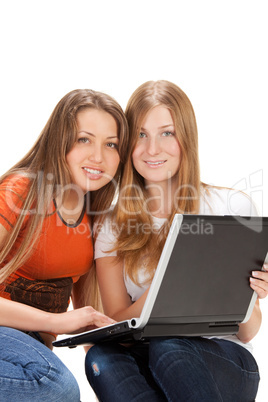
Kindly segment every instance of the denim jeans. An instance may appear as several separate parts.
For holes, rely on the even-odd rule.
[[[0,326],[0,402],[21,401],[19,402],[46,401],[52,402],[61,401],[70,401],[75,402],[80,401],[80,393],[78,385],[73,375],[54,353],[40,342],[20,331],[10,328]]]
[[[254,401],[257,393],[259,381],[258,367],[251,353],[241,346],[233,342],[221,339],[196,338],[175,338],[169,339],[157,338],[153,339],[147,344],[137,343],[130,347],[126,347],[114,343],[95,345],[88,352],[86,358],[86,374],[89,382],[101,402],[165,401],[210,402],[224,401],[222,402]]]

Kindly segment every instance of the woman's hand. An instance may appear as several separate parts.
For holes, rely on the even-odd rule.
[[[116,321],[97,311],[90,306],[88,306],[58,314],[52,314],[51,319],[51,326],[52,324],[51,332],[59,334],[71,334],[78,333],[86,331],[100,327],[113,324]]]
[[[252,276],[250,279],[250,285],[253,290],[257,293],[259,299],[262,299],[266,297],[268,293],[268,264],[264,264],[263,269],[262,271],[254,271],[252,272]]]

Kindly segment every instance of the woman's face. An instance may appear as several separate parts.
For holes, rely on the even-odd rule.
[[[180,146],[175,134],[175,129],[173,120],[169,109],[163,106],[156,106],[147,113],[142,123],[138,140],[132,155],[133,164],[138,173],[145,179],[145,184],[165,182],[173,177],[178,171],[180,163]]]
[[[77,113],[77,120],[78,132],[76,141],[70,152],[66,156],[66,160],[70,170],[74,184],[78,185],[84,193],[91,191],[98,190],[112,180],[117,170],[120,159],[118,152],[118,145],[119,141],[117,131],[117,124],[112,115],[104,111],[95,109],[88,108]]]

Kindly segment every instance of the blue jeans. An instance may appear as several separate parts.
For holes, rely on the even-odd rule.
[[[22,332],[12,328],[4,327],[0,326],[0,401],[5,402],[18,401],[22,402],[51,401],[69,401],[75,402],[80,401],[80,393],[78,385],[73,375],[54,353],[40,342]]]
[[[86,358],[86,374],[89,382],[101,402],[123,402],[152,401],[223,402],[254,401],[257,393],[259,381],[259,374],[257,365],[251,353],[241,346],[233,342],[220,339],[208,339],[196,337],[192,338],[153,339],[147,344],[137,343],[130,347],[126,347],[114,343],[95,345],[88,352]]]

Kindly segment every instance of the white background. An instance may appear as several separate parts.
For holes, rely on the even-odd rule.
[[[41,131],[54,107],[61,97],[71,90],[78,88],[90,88],[111,94],[124,108],[130,95],[138,85],[148,80],[163,79],[173,81],[183,89],[191,100],[195,110],[199,129],[201,172],[202,180],[208,183],[240,188],[253,196],[261,214],[268,215],[267,115],[268,107],[267,2],[258,0],[218,0],[158,1],[137,0],[133,2],[122,0],[107,1],[33,0],[16,1],[8,0],[0,3],[1,70],[0,79],[0,110],[1,116],[0,175],[26,153]],[[261,302],[263,314],[263,325],[253,344],[262,377],[257,402],[267,401],[268,387],[268,367],[266,345],[268,323],[268,299]],[[83,402],[95,400],[84,376],[82,348],[75,350],[65,350],[56,351],[75,374],[80,384]]]

